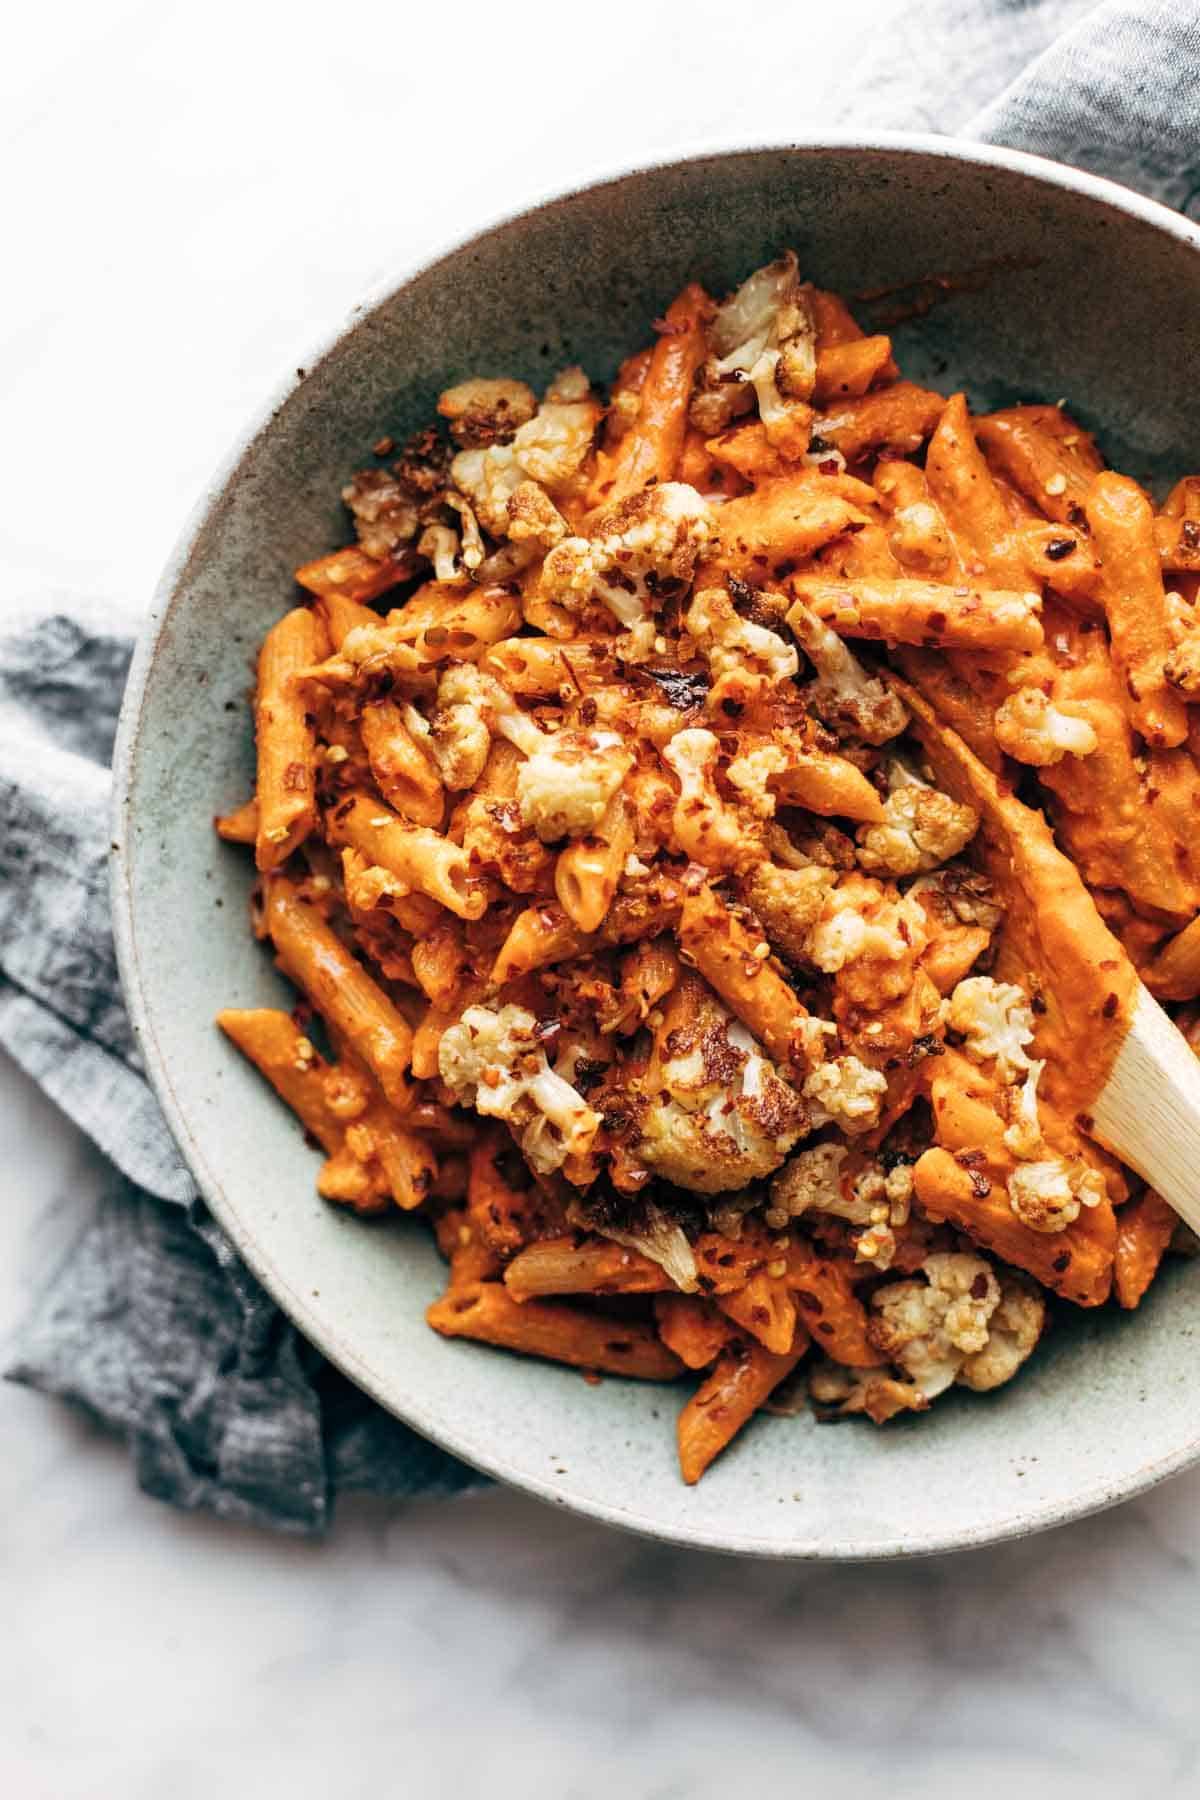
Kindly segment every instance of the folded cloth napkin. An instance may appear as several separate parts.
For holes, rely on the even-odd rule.
[[[418,1437],[366,1399],[303,1340],[243,1266],[199,1198],[153,1099],[123,1007],[108,920],[108,761],[135,620],[65,597],[7,626],[0,655],[0,1042],[111,1161],[112,1177],[94,1216],[36,1304],[13,1349],[9,1377],[78,1402],[127,1436],[143,1489],[173,1503],[302,1533],[322,1530],[337,1491],[367,1489],[392,1495],[451,1494],[483,1479]],[[920,0],[885,12],[884,26],[825,125],[904,126],[954,132],[1052,156],[1119,180],[1184,210],[1200,214],[1200,26],[1190,0]]]

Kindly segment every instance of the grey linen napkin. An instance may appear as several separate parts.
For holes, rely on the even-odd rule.
[[[197,1195],[147,1084],[120,995],[108,918],[108,761],[133,633],[118,611],[66,597],[9,626],[0,646],[0,1042],[114,1165],[96,1212],[36,1303],[11,1352],[10,1378],[75,1401],[127,1436],[143,1489],[173,1503],[302,1533],[323,1530],[336,1492],[363,1488],[395,1496],[454,1493],[483,1479],[401,1426],[358,1392],[302,1339],[240,1262]],[[885,26],[862,56],[854,86],[824,110],[820,126],[913,127],[977,137],[1073,162],[1200,216],[1200,24],[1190,0],[920,0],[885,12]]]

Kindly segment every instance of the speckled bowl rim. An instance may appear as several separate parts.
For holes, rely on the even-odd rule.
[[[141,972],[131,867],[130,796],[141,740],[145,693],[161,632],[211,512],[294,390],[369,314],[418,277],[463,252],[498,228],[580,194],[618,189],[624,180],[696,162],[786,152],[900,153],[1009,171],[1080,194],[1154,227],[1200,252],[1200,230],[1168,208],[1108,180],[1035,156],[966,140],[908,132],[846,133],[768,142],[707,139],[640,163],[609,167],[569,187],[541,193],[526,204],[476,223],[468,236],[443,241],[400,270],[379,278],[334,331],[326,333],[242,431],[194,507],[158,583],[130,668],[114,747],[111,894],[117,959],[128,1007],[150,1079],[167,1121],[208,1205],[253,1273],[321,1352],[371,1397],[413,1429],[499,1481],[600,1522],[684,1547],[782,1560],[860,1562],[915,1557],[986,1546],[1063,1525],[1136,1496],[1200,1461],[1200,1436],[1117,1479],[1084,1487],[1068,1501],[1021,1509],[985,1528],[881,1535],[875,1540],[782,1543],[739,1532],[734,1517],[725,1531],[663,1523],[638,1511],[575,1495],[509,1458],[491,1428],[466,1408],[450,1420],[424,1405],[419,1390],[399,1400],[378,1373],[311,1309],[304,1295],[278,1277],[269,1244],[242,1220],[235,1197],[217,1181],[178,1095],[153,1029]]]

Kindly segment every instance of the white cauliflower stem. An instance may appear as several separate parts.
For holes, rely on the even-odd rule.
[[[722,430],[755,399],[769,441],[788,456],[799,457],[807,450],[811,415],[804,403],[811,399],[816,373],[816,332],[811,307],[799,282],[796,256],[790,251],[750,276],[718,310],[708,333],[714,354],[703,367],[691,410],[692,422],[709,436]]]
[[[869,744],[880,744],[902,733],[909,719],[906,708],[878,677],[870,676],[837,633],[816,616],[803,601],[797,601],[788,612],[788,623],[817,673],[817,678],[805,692],[810,706],[830,729],[852,735]]]
[[[646,617],[663,597],[683,592],[692,579],[698,555],[711,536],[712,511],[695,489],[680,482],[669,482],[634,493],[594,521],[590,537],[568,537],[548,553],[541,573],[541,597],[576,612],[592,600],[601,601],[627,630]]]
[[[601,1122],[576,1089],[549,1067],[533,1015],[511,1004],[496,1011],[477,1004],[466,1009],[460,1021],[443,1034],[439,1047],[440,1077],[462,1103],[473,1106],[481,1115],[504,1119],[514,1131],[531,1166],[541,1174],[559,1169],[568,1156],[587,1151]]]

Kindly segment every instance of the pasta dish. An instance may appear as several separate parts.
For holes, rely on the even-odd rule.
[[[1182,479],[1162,505],[1104,459],[1061,401],[986,413],[901,378],[888,335],[865,335],[842,299],[805,281],[788,251],[721,302],[689,284],[603,390],[579,367],[559,372],[541,395],[507,375],[470,375],[440,394],[436,421],[402,444],[384,436],[343,491],[357,540],[298,569],[301,595],[262,642],[254,701],[257,789],[216,828],[255,857],[254,928],[298,993],[294,1010],[226,1010],[218,1023],[275,1088],[321,1153],[319,1194],[362,1215],[413,1213],[429,1224],[449,1270],[427,1319],[436,1332],[572,1364],[589,1377],[698,1378],[677,1425],[682,1479],[692,1483],[758,1410],[889,1421],[957,1388],[985,1392],[1008,1382],[1035,1350],[1053,1304],[1136,1306],[1183,1230],[1168,1205],[1095,1141],[1090,1115],[1142,978],[1200,1047],[1200,617],[1200,476]]]

